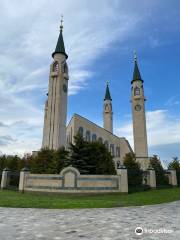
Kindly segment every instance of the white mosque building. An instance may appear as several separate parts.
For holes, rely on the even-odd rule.
[[[68,55],[66,54],[63,37],[63,27],[61,23],[59,36],[55,50],[52,55],[53,60],[50,69],[49,82],[48,97],[45,106],[44,123],[42,147],[43,148],[47,147],[51,149],[57,149],[63,146],[68,147],[69,143],[74,142],[74,137],[77,133],[81,133],[86,141],[99,141],[104,143],[114,157],[114,161],[117,162],[123,163],[123,159],[126,154],[133,151],[128,141],[125,137],[119,137],[113,134],[113,118],[112,99],[110,93],[109,86],[107,83],[105,94],[103,108],[103,128],[99,126],[95,123],[75,113],[68,124],[66,126],[67,116],[67,108],[68,86],[69,77],[68,72],[68,67],[67,63]],[[133,79],[131,82],[131,88],[132,94],[131,98],[132,106],[133,123],[134,145],[134,151],[136,155],[136,159],[141,163],[141,167],[145,170],[148,166],[148,155],[147,136],[146,127],[145,104],[145,100],[143,86],[143,81],[140,74],[136,57],[135,59]]]

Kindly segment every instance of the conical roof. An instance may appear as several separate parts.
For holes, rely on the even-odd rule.
[[[106,86],[106,91],[104,100],[112,100],[110,93],[108,82]]]
[[[63,35],[62,31],[63,27],[61,24],[60,31],[60,32],[56,47],[54,52],[53,52],[52,56],[53,58],[55,54],[58,53],[64,54],[67,59],[68,57],[68,56],[65,51],[64,41],[63,39]]]

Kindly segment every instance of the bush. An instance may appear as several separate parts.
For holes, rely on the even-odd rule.
[[[20,165],[22,160],[19,156],[15,155],[14,156],[12,155],[2,155],[4,156],[0,156],[0,171],[4,171],[2,170],[7,167],[8,168],[12,170],[20,170]]]
[[[58,149],[57,151],[48,149],[49,148],[45,148],[38,152],[37,156],[31,156],[31,158],[29,160],[29,165],[28,163],[31,172],[34,173],[55,174],[59,174],[61,170],[65,167],[65,162],[67,158],[68,154],[68,152],[63,148]]]

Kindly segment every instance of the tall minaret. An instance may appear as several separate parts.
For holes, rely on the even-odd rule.
[[[65,51],[64,43],[63,38],[63,20],[61,20],[60,32],[55,51],[52,53],[53,61],[51,65],[50,64],[49,86],[48,94],[48,98],[45,105],[44,125],[43,134],[43,139],[42,146],[43,148],[47,147],[51,149],[57,149],[62,146],[65,146],[66,140],[66,128],[67,106],[67,101],[68,81],[69,77],[68,76],[68,67],[66,61],[68,57]]]
[[[134,153],[135,151],[137,161],[140,162],[141,166],[142,169],[146,169],[148,166],[148,156],[147,135],[146,126],[145,105],[145,100],[143,85],[143,81],[141,77],[140,72],[138,66],[136,53],[134,56],[134,67],[133,80],[131,81],[132,87],[132,107],[133,125],[134,145]]]
[[[109,86],[108,82],[107,81],[106,90],[104,101],[104,109],[103,113],[104,119],[104,129],[108,130],[109,132],[113,133],[113,119],[112,104],[112,100],[110,95]]]

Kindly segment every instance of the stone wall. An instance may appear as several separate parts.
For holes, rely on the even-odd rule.
[[[24,178],[24,191],[33,191],[54,192],[77,193],[89,193],[110,192],[128,192],[127,179],[127,172],[124,168],[125,174],[122,170],[118,175],[80,175],[79,171],[72,167],[68,167],[63,169],[59,175],[51,174],[26,174]]]

